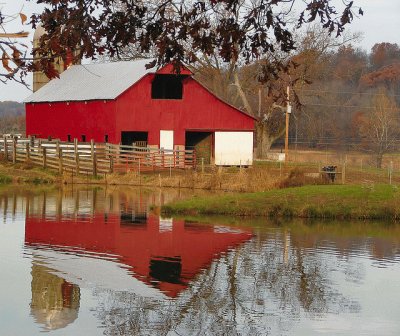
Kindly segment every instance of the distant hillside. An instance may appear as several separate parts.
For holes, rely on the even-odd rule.
[[[24,108],[24,104],[13,101],[5,101],[1,102],[0,100],[0,117],[7,116],[19,116],[24,115],[25,111]]]

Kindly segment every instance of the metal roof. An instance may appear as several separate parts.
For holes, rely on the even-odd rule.
[[[118,62],[81,65],[73,65],[61,74],[59,78],[54,79],[24,100],[24,103],[72,101],[105,100],[115,99],[121,94],[147,74],[156,72],[156,68],[148,69],[145,66],[150,63],[153,59],[142,59],[142,60]]]

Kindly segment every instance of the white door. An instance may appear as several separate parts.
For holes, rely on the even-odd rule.
[[[161,130],[160,133],[160,149],[162,148],[166,150],[173,150],[174,146],[173,136],[174,134],[173,130]]]
[[[215,165],[252,165],[253,161],[253,132],[215,132]]]

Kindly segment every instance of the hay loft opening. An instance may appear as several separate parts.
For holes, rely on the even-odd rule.
[[[152,99],[182,99],[183,95],[183,80],[189,76],[185,75],[175,75],[157,74],[152,82],[151,95]]]

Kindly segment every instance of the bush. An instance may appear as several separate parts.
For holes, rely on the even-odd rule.
[[[305,185],[306,180],[304,172],[300,169],[297,167],[290,171],[289,176],[280,182],[279,181],[278,187],[280,188],[297,187]]]
[[[314,175],[314,173],[307,174],[301,169],[297,167],[290,171],[289,176],[278,183],[277,187],[281,189],[285,188],[294,187],[300,187],[306,185],[314,185],[327,184],[330,182],[327,180],[325,181],[324,179],[320,177],[321,176],[317,177],[307,176],[308,175]]]

